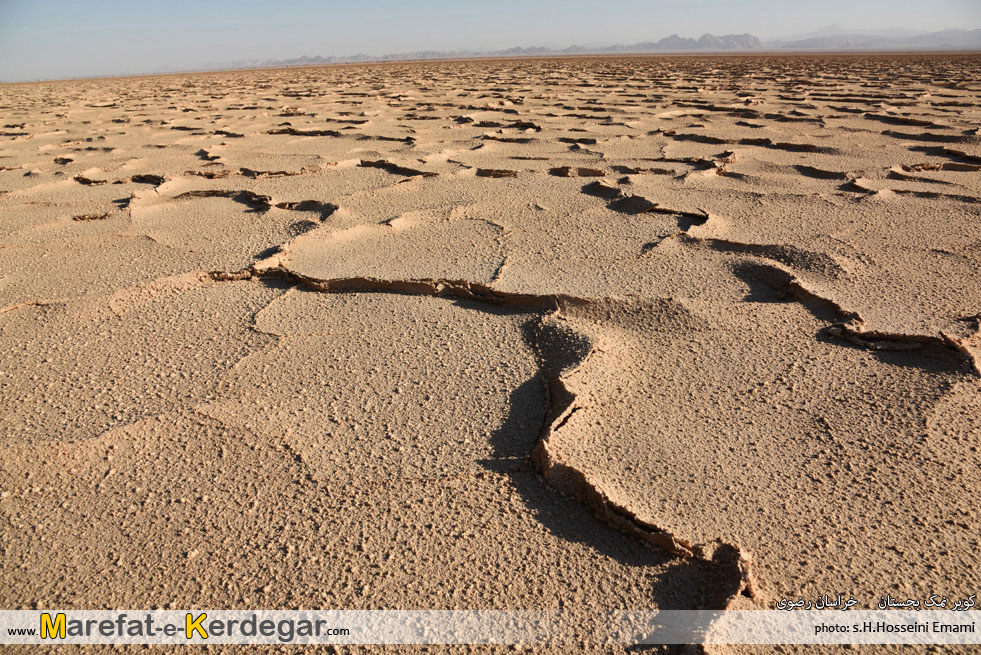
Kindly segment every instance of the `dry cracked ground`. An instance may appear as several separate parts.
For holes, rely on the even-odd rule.
[[[981,588],[978,494],[981,489],[981,336],[981,58],[974,56],[617,58],[442,62],[258,71],[0,86],[0,558],[0,605],[6,608],[201,608],[564,609],[585,618],[609,609],[771,607],[776,598],[844,593],[873,608],[880,594],[967,596]]]

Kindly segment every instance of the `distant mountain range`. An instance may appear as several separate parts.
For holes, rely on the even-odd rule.
[[[732,34],[717,36],[707,33],[696,39],[673,34],[660,40],[633,44],[591,47],[574,45],[563,49],[543,47],[516,47],[503,50],[485,51],[421,51],[374,56],[363,54],[348,56],[306,56],[290,59],[253,60],[233,62],[220,67],[249,68],[388,61],[489,57],[545,56],[552,55],[643,53],[714,53],[875,51],[981,51],[981,29],[951,29],[935,32],[923,32],[899,29],[885,29],[862,31],[847,31],[834,25],[811,33],[779,40],[762,41],[751,34]]]
[[[873,51],[972,50],[981,50],[981,29],[968,30],[964,29],[949,29],[936,32],[918,32],[911,30],[877,30],[865,32],[847,31],[833,26],[811,34],[796,38],[767,42],[766,47],[774,49],[810,51],[816,50],[839,51],[843,50],[858,51]]]

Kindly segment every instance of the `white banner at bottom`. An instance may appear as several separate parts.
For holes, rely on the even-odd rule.
[[[799,611],[755,610],[707,611],[700,610],[614,611],[599,615],[582,615],[572,611],[523,611],[279,610],[0,610],[0,644],[456,644],[559,644],[576,643],[623,644],[933,644],[942,645],[981,644],[979,611],[829,610]]]

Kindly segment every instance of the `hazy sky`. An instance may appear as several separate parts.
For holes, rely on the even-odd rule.
[[[250,0],[161,0],[153,3],[140,0],[0,0],[0,81],[147,72],[215,66],[243,60],[287,59],[304,55],[375,55],[421,50],[479,50],[538,45],[565,47],[572,44],[595,45],[656,40],[673,33],[696,38],[707,31],[716,34],[749,32],[763,39],[809,32],[835,23],[844,28],[866,29],[899,27],[926,30],[981,27],[981,0],[477,0],[353,0],[337,1],[287,0],[261,2]]]

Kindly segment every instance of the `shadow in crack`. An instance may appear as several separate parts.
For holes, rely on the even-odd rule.
[[[819,342],[832,343],[836,346],[858,350],[870,351],[875,358],[886,364],[897,367],[909,367],[919,369],[927,373],[938,375],[949,375],[954,373],[969,374],[970,363],[965,356],[935,338],[926,338],[921,341],[916,338],[892,337],[879,339],[871,335],[865,337],[843,334],[837,326],[829,326],[818,331],[815,337]]]
[[[830,323],[852,320],[855,316],[844,311],[831,301],[819,297],[815,295],[803,296],[800,290],[795,284],[795,278],[792,273],[765,262],[740,256],[730,267],[732,274],[748,286],[748,292],[742,301],[761,303],[777,303],[798,302],[817,319]]]
[[[637,536],[622,532],[601,520],[588,504],[562,495],[548,484],[537,472],[530,455],[545,432],[546,425],[572,398],[570,393],[562,394],[556,376],[582,362],[593,348],[593,340],[566,321],[525,310],[469,300],[454,300],[455,305],[486,314],[527,316],[521,327],[524,341],[537,356],[538,371],[508,393],[506,418],[489,438],[490,457],[478,461],[482,468],[504,478],[517,495],[524,508],[553,536],[566,543],[584,546],[591,555],[584,560],[576,555],[577,566],[557,566],[553,581],[572,589],[582,589],[594,573],[588,564],[592,559],[596,565],[595,573],[608,569],[611,563],[634,570],[649,585],[643,593],[631,592],[630,597],[613,589],[609,591],[610,610],[695,609],[717,609],[725,606],[740,589],[741,577],[733,574],[737,567],[738,552],[719,547],[713,560],[680,557],[652,548]],[[263,283],[290,286],[291,280],[263,279]],[[582,553],[582,548],[569,549],[569,554]]]
[[[858,315],[841,309],[835,302],[804,290],[795,280],[791,273],[767,264],[753,261],[742,261],[732,267],[733,273],[749,287],[749,292],[744,298],[744,302],[775,303],[798,302],[817,319],[828,324],[816,333],[815,338],[820,342],[847,348],[870,351],[876,359],[892,366],[917,368],[929,373],[942,374],[969,371],[970,363],[965,356],[946,344],[939,338],[927,335],[887,335],[865,334],[847,329],[841,326],[857,319]]]
[[[561,348],[554,334],[542,334],[538,321],[532,320],[524,325],[525,338],[552,340],[549,344],[531,343],[535,350],[554,359],[542,364],[542,371],[512,391],[509,398],[509,411],[506,421],[490,436],[494,457],[480,462],[487,469],[506,476],[528,510],[551,533],[562,540],[586,545],[599,555],[613,560],[624,566],[649,568],[650,594],[647,598],[636,598],[629,609],[641,610],[660,609],[717,609],[723,607],[738,591],[726,573],[730,568],[729,553],[721,548],[714,561],[679,557],[650,547],[635,537],[611,527],[598,518],[589,507],[552,489],[538,473],[531,461],[530,453],[544,432],[549,403],[546,376],[580,362],[589,350],[588,344],[574,333],[565,336],[573,337]]]

